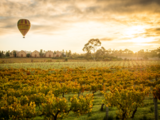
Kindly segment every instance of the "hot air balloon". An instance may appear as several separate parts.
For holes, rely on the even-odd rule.
[[[26,34],[29,30],[31,25],[29,20],[25,19],[20,19],[17,24],[17,26],[19,30],[23,36],[24,39]]]

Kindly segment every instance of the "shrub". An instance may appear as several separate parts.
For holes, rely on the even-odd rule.
[[[65,58],[64,61],[68,61],[68,58]]]

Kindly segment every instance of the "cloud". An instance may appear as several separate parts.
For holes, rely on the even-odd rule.
[[[33,30],[38,32],[38,30],[42,32],[47,30],[52,31],[62,30],[71,28],[76,23],[92,21],[99,22],[106,24],[111,24],[114,26],[125,25],[127,26],[141,24],[149,24],[147,25],[155,26],[159,24],[160,18],[160,4],[159,0],[103,0],[24,0],[26,1],[18,0],[1,0],[0,9],[0,29],[4,28],[10,30],[16,29],[15,28],[16,24],[18,20],[22,18],[26,18],[30,20],[33,26]],[[108,40],[102,38],[103,41]],[[157,21],[154,20],[157,19]]]
[[[160,27],[156,28],[151,28],[145,29],[145,32],[143,33],[134,34],[134,38],[141,37],[147,38],[150,37],[156,37],[154,38],[159,37],[160,37]]]
[[[160,37],[160,28],[149,28],[151,29],[146,29],[145,36],[148,37]]]
[[[137,13],[150,12],[155,13],[157,10],[157,14],[160,10],[159,5],[159,1],[157,0],[117,0],[84,0],[58,0],[31,0],[24,1],[16,0],[17,1],[11,0],[7,1],[5,0],[1,0],[2,2],[0,6],[1,9],[0,16],[14,16],[12,17],[18,16],[22,17],[23,16],[31,16],[44,15],[51,16],[57,14],[67,14],[78,15],[82,15],[82,14],[86,17],[93,17],[97,16],[99,17],[103,17],[103,18],[111,15],[111,13],[114,14],[119,14],[126,13],[124,14]]]
[[[158,0],[135,0],[133,1],[131,0],[129,4],[127,5],[137,4],[135,5],[140,5],[144,6],[145,5],[156,4],[160,5],[160,1]]]
[[[102,38],[99,40],[104,41],[113,41],[115,39],[113,38],[109,38],[105,37],[107,38]]]
[[[117,11],[117,13],[125,12],[123,13],[132,12],[138,12],[136,11],[140,12],[147,11],[154,11],[154,13],[156,9],[157,11],[160,10],[160,8],[157,7],[160,6],[160,1],[158,0],[117,0],[119,1],[115,0],[97,0],[96,3],[102,6],[103,6],[104,10]],[[151,7],[150,8],[150,9],[147,8]],[[152,6],[152,10],[151,8]],[[142,11],[140,11],[138,10],[140,10]]]
[[[40,34],[46,34],[48,35],[59,34],[56,32],[60,31],[65,30],[70,27],[64,26],[57,26],[43,25],[32,25],[31,29],[33,33]]]
[[[145,43],[152,44],[160,44],[160,39],[156,39],[158,40],[155,40],[151,42],[147,42]]]

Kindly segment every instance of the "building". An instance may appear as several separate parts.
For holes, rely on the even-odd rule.
[[[62,55],[63,54],[59,51],[53,52],[50,50],[46,52],[45,52],[43,56],[40,56],[40,52],[39,52],[36,50],[32,52],[28,51],[20,50],[22,51],[13,50],[10,55],[10,57],[36,57],[34,58],[39,57],[61,57]]]
[[[45,57],[53,57],[53,53],[54,54],[52,51],[48,51],[45,53]]]
[[[24,51],[22,50],[18,52],[17,57],[26,57],[27,54],[26,51]]]
[[[38,51],[36,50],[31,53],[31,57],[40,57],[40,55]]]
[[[63,54],[59,51],[57,51],[54,55],[53,57],[61,57],[62,55]]]
[[[14,50],[10,53],[10,57],[17,57],[17,56],[19,52],[20,51]]]

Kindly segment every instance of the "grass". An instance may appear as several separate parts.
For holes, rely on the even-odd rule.
[[[63,59],[59,58],[59,59],[45,58],[0,58],[0,63],[3,63],[1,64],[6,63],[26,63],[41,62],[64,62],[65,58]],[[88,60],[82,59],[68,59],[69,62],[85,62]]]
[[[29,58],[12,58],[10,59],[15,59],[17,60],[16,63],[7,63],[5,62],[0,64],[0,69],[5,68],[26,68],[24,69],[31,68],[32,68],[51,69],[49,68],[54,69],[59,69],[63,67],[68,67],[73,68],[82,66],[88,69],[88,68],[101,67],[112,67],[117,66],[132,67],[136,65],[143,66],[149,65],[160,64],[160,61],[104,61],[106,62],[102,61],[97,61],[99,62],[91,61],[75,61],[77,60],[73,61],[63,62],[60,60],[59,62],[53,61],[55,62],[30,62],[22,63],[25,61],[31,59]],[[45,58],[41,59],[43,58],[37,58],[37,60],[42,60]],[[24,61],[20,63],[19,61]],[[36,59],[35,57],[34,59]],[[46,60],[48,60],[47,58]],[[55,58],[54,60],[56,60]]]

